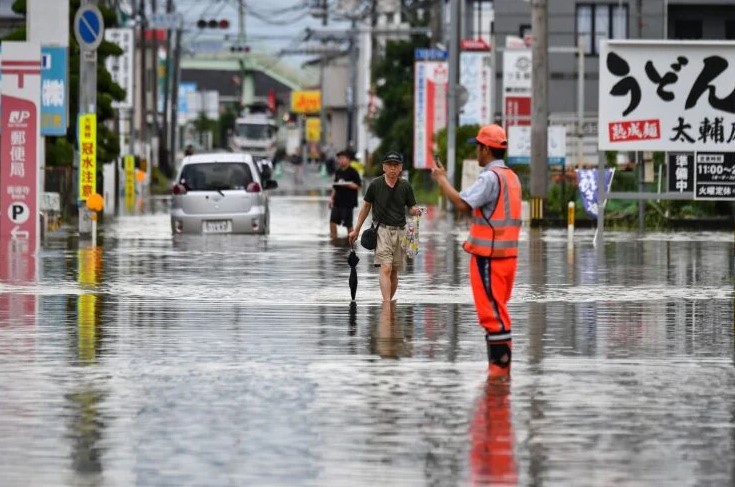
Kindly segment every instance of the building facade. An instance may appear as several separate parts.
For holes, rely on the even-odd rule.
[[[735,40],[735,3],[730,0],[708,0],[704,2],[681,0],[547,0],[548,12],[548,61],[549,81],[548,90],[549,124],[566,126],[567,164],[585,165],[597,163],[597,118],[599,90],[600,42],[606,39],[676,39]],[[471,2],[465,5],[463,20],[463,38],[482,38],[491,45],[491,33],[495,35],[496,82],[493,92],[493,109],[495,118],[501,121],[503,105],[503,58],[507,39],[524,39],[529,47],[532,42],[532,2],[515,0],[496,0],[492,2]],[[574,50],[580,42],[584,51],[581,106],[578,91],[580,84],[578,51]],[[581,125],[577,124],[582,113]]]
[[[548,44],[551,49],[558,47],[575,47],[579,38],[583,42],[585,53],[584,112],[595,115],[598,107],[599,42],[604,39],[682,39],[735,40],[735,3],[731,0],[708,0],[704,3],[682,0],[636,0],[632,1],[562,0],[548,0]],[[551,114],[577,113],[577,84],[578,62],[576,53],[549,53],[549,110]],[[494,29],[498,46],[504,46],[506,36],[524,37],[531,34],[531,3],[515,0],[494,0]],[[498,75],[495,93],[497,100],[502,100],[502,53],[498,53]],[[477,31],[476,23],[470,22],[470,29]],[[489,33],[489,28],[480,34]]]

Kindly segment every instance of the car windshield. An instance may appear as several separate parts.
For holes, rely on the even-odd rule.
[[[236,125],[237,136],[248,139],[259,140],[269,139],[273,136],[274,128],[269,125],[265,124],[240,123]]]
[[[229,162],[218,162],[216,163],[196,163],[188,164],[183,168],[179,183],[186,186],[189,191],[215,191],[245,189],[254,180],[248,163]]]

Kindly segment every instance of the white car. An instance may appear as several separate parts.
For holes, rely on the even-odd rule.
[[[174,234],[188,233],[201,234],[217,233],[221,234],[234,233],[267,234],[269,230],[269,198],[267,190],[277,188],[277,182],[264,177],[250,154],[222,152],[187,156],[183,160],[172,188],[172,201],[170,213],[171,229]]]

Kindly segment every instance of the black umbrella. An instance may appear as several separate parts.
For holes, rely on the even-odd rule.
[[[354,302],[356,293],[358,281],[356,267],[359,262],[359,259],[356,254],[353,246],[347,260],[350,267],[349,285],[350,287],[351,297]]]

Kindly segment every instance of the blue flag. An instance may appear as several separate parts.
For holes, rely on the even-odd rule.
[[[585,211],[591,218],[596,219],[598,214],[598,169],[577,169],[576,172],[579,193],[583,203]],[[615,169],[605,169],[605,177],[606,191],[609,192],[613,176]]]

